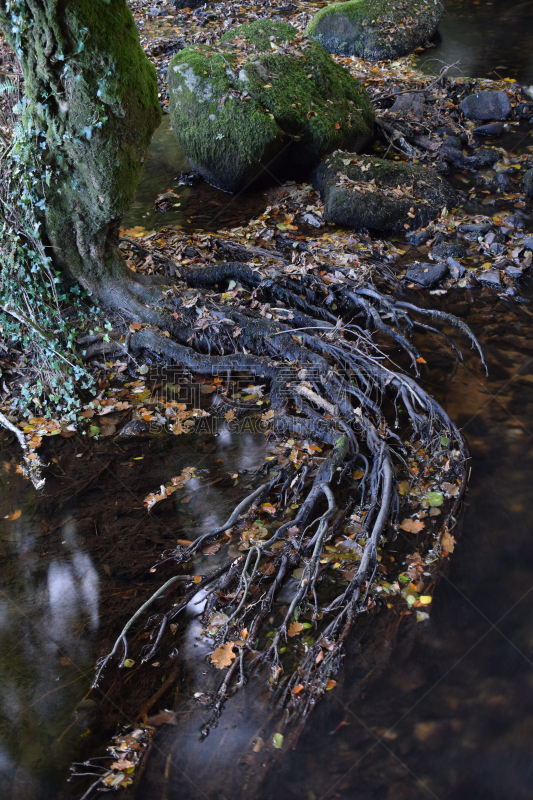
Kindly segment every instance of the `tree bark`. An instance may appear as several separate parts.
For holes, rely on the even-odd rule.
[[[19,59],[24,73],[26,97],[22,120],[26,133],[43,152],[48,171],[47,186],[43,182],[45,232],[55,263],[68,276],[96,295],[103,304],[136,313],[140,301],[150,297],[150,292],[133,279],[118,250],[118,232],[122,216],[132,202],[152,135],[161,120],[155,69],[142,50],[134,20],[125,0],[0,0],[0,26]]]

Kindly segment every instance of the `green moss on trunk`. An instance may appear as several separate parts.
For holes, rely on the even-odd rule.
[[[54,259],[69,276],[100,296],[111,293],[112,282],[125,282],[129,276],[116,249],[120,219],[132,201],[153,132],[161,120],[155,69],[142,50],[134,20],[125,0],[0,0],[0,25],[20,60],[26,81],[26,95],[23,116],[27,144],[34,141],[47,168],[48,184],[43,186],[46,232],[53,250]],[[23,157],[28,157],[29,148],[24,148]]]

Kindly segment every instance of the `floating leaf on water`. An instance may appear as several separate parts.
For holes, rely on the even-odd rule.
[[[421,595],[419,598],[420,603],[424,605],[429,605],[432,601],[432,597],[428,595]]]
[[[124,662],[123,666],[127,668],[131,668],[135,665],[135,661],[132,659],[126,659]]]
[[[17,509],[10,515],[5,516],[4,519],[6,519],[9,521],[14,521],[20,518],[21,514],[21,509]]]
[[[235,643],[233,642],[228,642],[228,643],[221,645],[217,648],[214,651],[211,655],[211,662],[215,665],[217,669],[223,669],[229,667],[236,656],[233,650]]]
[[[275,749],[281,749],[283,745],[284,737],[281,733],[277,733],[273,735],[273,745]]]
[[[423,498],[423,502],[428,503],[430,507],[437,507],[442,505],[444,501],[444,498],[441,492],[431,491],[432,492],[427,492]]]
[[[445,436],[442,436],[440,439],[440,443],[442,446],[446,446],[448,445],[450,441],[449,437]]]
[[[220,626],[225,624],[229,620],[229,616],[222,612],[216,612],[209,618],[209,626]]]
[[[303,624],[298,622],[292,622],[289,626],[287,630],[288,636],[293,637],[301,633],[304,628]]]
[[[450,533],[446,532],[442,536],[441,541],[441,545],[447,552],[453,553],[456,542],[455,538]]]
[[[326,690],[330,690],[334,688],[335,687],[337,682],[335,680],[331,679],[330,679],[327,684],[326,686]]]
[[[399,526],[401,529],[411,533],[417,534],[424,529],[424,522],[412,519],[409,518],[403,521]]]

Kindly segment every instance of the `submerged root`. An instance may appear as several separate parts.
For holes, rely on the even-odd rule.
[[[423,450],[428,466],[424,475],[441,473],[454,482],[452,507],[435,532],[433,546],[438,557],[440,536],[447,531],[465,488],[467,449],[461,433],[437,402],[393,363],[373,339],[372,328],[410,356],[415,369],[419,355],[410,338],[416,327],[434,333],[443,333],[410,317],[419,313],[459,326],[456,319],[383,296],[374,286],[358,284],[347,275],[332,288],[315,275],[269,277],[238,262],[199,269],[174,269],[175,276],[198,290],[193,308],[182,301],[183,291],[171,291],[162,297],[167,335],[150,325],[128,339],[130,353],[153,354],[202,375],[245,372],[270,382],[270,410],[263,417],[274,435],[304,440],[305,448],[295,449],[288,462],[278,466],[237,505],[224,525],[162,554],[159,564],[187,567],[187,576],[178,571],[126,624],[112,651],[100,662],[95,685],[103,679],[104,668],[120,655],[119,668],[127,655],[126,633],[163,590],[174,584],[183,591],[177,602],[165,604],[155,641],[142,658],[149,661],[164,645],[165,624],[177,618],[201,587],[212,584],[202,596],[204,627],[218,653],[223,653],[228,670],[211,700],[211,715],[202,727],[203,736],[216,724],[227,698],[257,672],[265,673],[276,707],[288,709],[291,724],[306,718],[339,671],[348,637],[360,615],[376,605],[373,594],[379,575],[379,549],[384,539],[394,539],[399,533],[400,478],[414,478],[406,459],[412,449]],[[202,558],[202,550],[216,542],[227,543],[237,542],[243,554],[191,585],[191,566]],[[238,303],[222,303],[214,291],[230,279],[245,288]],[[273,312],[258,314],[256,308],[267,295],[279,304]],[[296,636],[308,631],[302,646],[289,647]],[[253,405],[240,402],[236,413],[253,412]],[[354,569],[338,568],[348,558]],[[358,468],[358,481],[355,485],[351,473]],[[460,326],[479,349],[470,331]],[[356,534],[348,534],[347,525],[355,526]]]

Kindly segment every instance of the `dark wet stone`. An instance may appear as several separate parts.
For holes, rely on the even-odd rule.
[[[492,225],[488,223],[464,223],[456,226],[456,231],[463,234],[476,234],[476,236],[481,236],[487,233],[491,230]]]
[[[507,275],[508,276],[512,278],[518,278],[522,276],[522,270],[514,266],[510,265],[506,267],[505,271]]]
[[[463,277],[466,271],[465,267],[458,262],[454,258],[450,257],[447,260],[448,268],[449,266],[451,276],[456,280]]]
[[[533,197],[533,169],[532,169],[525,172],[523,178],[524,189],[526,193],[529,197]]]
[[[409,243],[415,246],[419,246],[424,244],[432,237],[432,233],[426,230],[420,230],[408,233],[406,238]]]
[[[490,246],[490,252],[495,255],[500,255],[504,253],[506,249],[505,245],[503,243],[497,242],[493,242]]]
[[[521,240],[520,240],[519,244],[531,250],[533,250],[533,236],[526,236]]]
[[[489,184],[491,188],[494,187],[497,191],[510,192],[514,191],[515,187],[513,180],[509,176],[504,173],[499,173],[492,178]]]
[[[424,288],[431,288],[436,285],[444,278],[448,271],[448,265],[441,263],[434,264],[426,263],[415,263],[406,271],[405,279],[409,282],[416,283]]]
[[[467,252],[466,248],[460,243],[443,242],[432,249],[431,254],[434,258],[442,259],[446,259],[450,257],[455,258],[462,258],[466,256]]]
[[[392,232],[407,231],[411,228],[417,230],[425,226],[436,217],[443,207],[452,208],[457,205],[458,199],[454,189],[434,171],[417,165],[410,165],[367,156],[358,156],[348,152],[337,152],[320,162],[313,177],[315,185],[320,191],[324,204],[324,220],[356,228]]]
[[[475,156],[478,160],[480,165],[485,166],[491,166],[495,164],[501,158],[501,154],[493,148],[484,147],[475,151]]]
[[[512,109],[509,97],[504,91],[483,91],[467,96],[460,104],[460,108],[466,118],[478,120],[505,120],[510,114]]]
[[[461,149],[463,145],[463,142],[459,136],[455,135],[446,135],[444,138],[443,143],[445,146],[449,146],[457,149]]]
[[[522,218],[516,215],[509,215],[504,217],[502,221],[504,225],[510,228],[524,228],[524,222]]]
[[[402,114],[409,114],[420,120],[422,120],[424,113],[424,105],[425,95],[422,93],[408,93],[397,97],[391,109],[392,112],[402,112]]]
[[[486,136],[500,136],[504,129],[504,126],[502,122],[493,122],[488,124],[476,127],[473,131],[474,134]]]
[[[449,145],[445,142],[438,152],[440,158],[450,163],[454,166],[460,169],[466,169],[471,170],[476,169],[479,165],[478,159],[474,156],[465,156],[462,151],[462,150],[455,146]]]
[[[132,419],[123,427],[119,433],[119,436],[129,437],[138,436],[146,433],[149,431],[149,427],[143,420],[137,419]]]
[[[500,273],[496,271],[490,270],[480,273],[477,277],[478,281],[486,284],[498,286],[501,285],[501,280]]]

